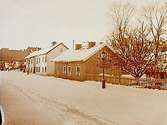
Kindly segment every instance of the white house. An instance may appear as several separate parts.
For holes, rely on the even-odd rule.
[[[53,62],[51,60],[58,56],[65,51],[68,50],[68,47],[63,43],[52,42],[52,45],[50,47],[42,49],[38,51],[36,51],[32,53],[26,57],[25,56],[26,60],[26,68],[28,72],[33,73],[46,75],[50,75],[54,74],[55,69],[54,71],[55,66]]]

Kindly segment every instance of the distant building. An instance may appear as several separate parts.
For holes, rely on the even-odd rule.
[[[160,46],[161,44],[160,51],[160,55],[159,53],[160,57],[158,62],[159,72],[159,78],[167,78],[167,41],[165,41],[161,42]]]
[[[50,47],[42,49],[38,51],[36,51],[32,53],[25,58],[26,60],[26,68],[28,72],[33,73],[46,75],[50,75],[54,74],[54,64],[51,60],[56,57],[60,55],[62,53],[68,49],[68,47],[62,43],[52,42],[52,45]]]
[[[159,69],[159,73],[157,74],[159,74],[159,78],[160,78],[162,79],[167,78],[167,49],[166,51],[162,51],[160,54],[160,58],[158,64]]]
[[[109,61],[113,61],[120,60],[112,50],[110,46],[103,44],[96,45],[96,43],[94,42],[88,42],[87,46],[82,47],[82,45],[80,44],[76,44],[75,50],[68,50],[59,56],[52,60],[55,62],[55,76],[58,77],[67,79],[83,81],[88,80],[100,80],[102,75],[102,68],[100,68],[100,64],[101,56],[102,52],[106,54],[106,60],[112,59]],[[122,72],[120,68],[117,68],[112,67],[108,68],[105,68],[105,74],[107,82],[117,83],[119,84],[120,83],[119,79],[121,76]],[[118,78],[117,81],[112,79],[113,75],[115,77],[113,78]]]
[[[167,79],[167,41],[162,41],[164,42],[160,42],[159,56],[158,63],[156,69],[153,68],[154,66],[149,67],[147,71],[147,74],[148,76],[160,79]]]
[[[18,66],[26,60],[24,58],[32,52],[40,49],[36,47],[28,47],[27,49],[21,50],[13,50],[6,48],[1,48],[0,51],[0,68],[2,69],[6,67],[8,66],[6,65],[13,64],[14,67],[12,68],[15,68],[20,67]]]

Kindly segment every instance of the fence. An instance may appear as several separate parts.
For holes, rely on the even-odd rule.
[[[105,73],[105,79],[107,83],[117,84],[122,85],[136,85],[137,83],[135,79],[136,78],[127,78],[115,76],[107,75]],[[166,85],[167,83],[167,79],[160,79],[146,78],[142,78],[139,80],[139,84],[142,86],[144,86],[150,84],[161,83],[162,85]],[[102,75],[88,74],[87,73],[86,80],[101,81],[102,79]]]

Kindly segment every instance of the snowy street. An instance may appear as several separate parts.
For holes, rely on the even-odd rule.
[[[4,110],[6,122],[7,125],[167,125],[167,91],[157,90],[153,90],[131,87],[127,86],[115,85],[107,84],[106,89],[101,89],[101,84],[98,82],[90,81],[82,82],[67,80],[49,76],[43,76],[32,74],[26,76],[26,73],[10,71],[11,72],[0,72],[0,104],[2,104]]]

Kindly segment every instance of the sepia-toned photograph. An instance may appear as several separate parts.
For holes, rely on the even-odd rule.
[[[0,0],[0,125],[167,125],[167,0]]]

